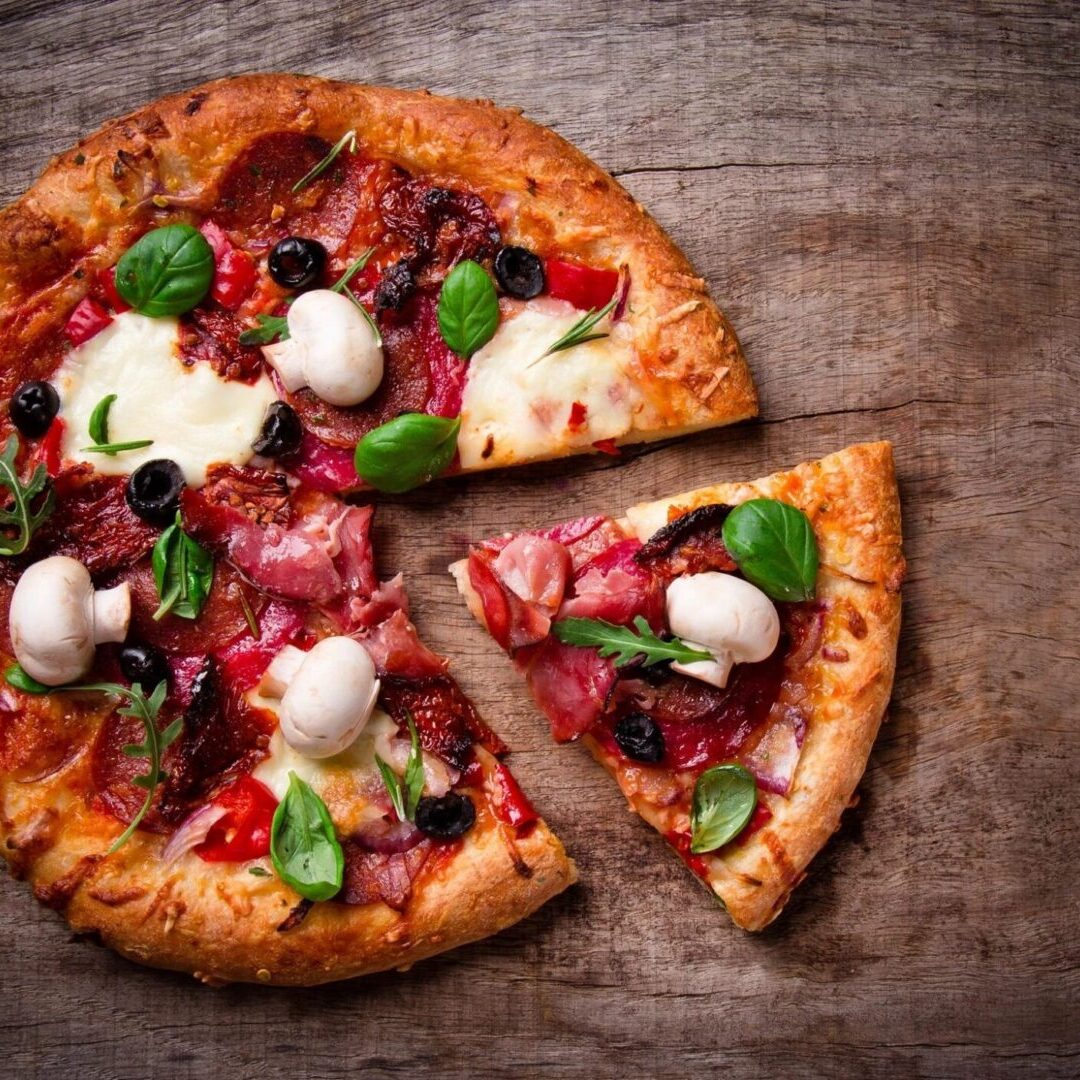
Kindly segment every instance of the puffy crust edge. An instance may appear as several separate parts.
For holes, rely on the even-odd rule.
[[[622,442],[664,438],[757,415],[757,399],[750,374],[734,332],[681,252],[637,202],[609,175],[554,132],[487,101],[462,101],[418,92],[363,86],[287,74],[258,74],[221,80],[163,98],[109,124],[57,157],[21,198],[0,212],[0,328],[11,327],[24,344],[70,310],[86,291],[92,271],[113,263],[138,233],[213,201],[216,184],[239,151],[257,134],[294,129],[334,140],[347,128],[357,128],[368,151],[434,177],[459,178],[479,191],[502,197],[507,238],[521,243],[548,235],[566,254],[629,267],[632,285],[630,318],[641,372],[634,373],[648,403]]]

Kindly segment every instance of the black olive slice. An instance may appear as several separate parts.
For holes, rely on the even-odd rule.
[[[519,246],[503,246],[494,259],[494,273],[499,284],[508,295],[521,299],[530,299],[540,294],[545,286],[545,276],[542,262],[539,257],[527,249]]]
[[[118,661],[122,673],[133,684],[138,683],[148,695],[161,682],[167,680],[169,669],[165,656],[160,650],[150,645],[136,644],[127,644],[119,650]]]
[[[419,829],[427,835],[437,839],[448,840],[460,837],[474,825],[476,814],[475,807],[469,797],[452,791],[440,797],[422,797],[416,807],[415,823]]]
[[[179,507],[180,496],[185,485],[184,476],[178,464],[170,459],[154,459],[137,468],[129,477],[125,493],[126,501],[134,513],[151,524],[166,526],[171,524]]]
[[[635,712],[622,717],[617,723],[614,730],[615,741],[626,756],[634,760],[652,764],[659,762],[664,757],[665,747],[663,733],[655,721],[645,712]]]
[[[42,381],[28,381],[19,386],[11,398],[9,409],[12,421],[20,433],[29,438],[36,438],[45,434],[59,410],[60,400],[56,389],[49,383]]]
[[[258,438],[252,444],[252,449],[258,454],[269,457],[277,458],[296,452],[300,447],[303,435],[303,429],[299,418],[294,409],[285,402],[277,401],[269,406]]]
[[[268,260],[268,267],[271,278],[278,284],[290,289],[304,289],[316,282],[324,270],[327,260],[327,250],[318,240],[290,235],[278,242],[271,250]]]

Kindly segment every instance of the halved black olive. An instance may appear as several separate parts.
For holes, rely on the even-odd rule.
[[[635,712],[622,717],[617,723],[614,730],[614,737],[617,744],[626,756],[634,760],[653,764],[658,762],[664,757],[665,745],[662,731],[653,719],[644,712]]]
[[[425,834],[437,839],[450,840],[461,836],[473,826],[476,816],[475,807],[469,797],[451,791],[440,797],[423,797],[418,801],[415,817],[415,824]]]
[[[499,284],[508,295],[521,299],[530,299],[540,294],[545,286],[545,276],[542,261],[537,255],[525,248],[517,246],[503,246],[494,259],[494,273]]]
[[[257,454],[277,458],[293,453],[299,449],[303,435],[303,429],[296,411],[285,402],[277,401],[269,405],[258,439],[252,443],[252,448]]]
[[[11,398],[9,409],[12,421],[21,434],[29,438],[36,438],[45,434],[59,410],[60,404],[59,395],[52,385],[43,381],[28,381],[19,386]]]
[[[121,648],[118,657],[119,666],[124,676],[132,683],[138,683],[148,695],[155,689],[160,682],[167,680],[169,669],[165,656],[161,651],[151,645],[129,644]]]
[[[137,468],[128,479],[125,493],[126,501],[134,513],[151,524],[166,526],[172,523],[179,506],[180,496],[185,485],[184,476],[178,464],[170,459],[154,459]]]
[[[321,243],[313,239],[295,236],[289,236],[278,242],[271,250],[268,261],[268,267],[271,278],[277,283],[287,288],[304,289],[311,285],[321,276],[327,262],[327,251]]]

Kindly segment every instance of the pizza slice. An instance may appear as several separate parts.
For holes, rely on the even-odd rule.
[[[57,158],[25,195],[0,213],[0,338],[5,398],[27,377],[49,378],[70,343],[86,347],[68,382],[63,452],[79,458],[102,387],[125,381],[111,415],[113,441],[138,442],[157,434],[155,447],[133,447],[115,468],[137,465],[192,438],[207,408],[222,416],[259,408],[259,394],[277,396],[288,411],[279,427],[294,473],[328,491],[368,486],[400,492],[445,471],[466,472],[585,452],[616,453],[619,446],[734,422],[757,414],[756,392],[735,335],[682,253],[616,181],[554,133],[492,104],[280,74],[230,78],[163,99],[106,126]],[[170,356],[178,344],[186,365],[213,373],[178,382]],[[238,423],[230,452],[237,457],[250,442]]]
[[[62,912],[78,933],[94,934],[132,960],[193,973],[205,982],[240,981],[307,985],[395,967],[496,932],[530,913],[576,878],[573,864],[499,759],[507,747],[481,720],[440,657],[423,646],[412,623],[401,576],[378,582],[370,539],[374,507],[350,505],[299,484],[264,460],[262,465],[212,465],[199,488],[176,482],[175,463],[154,462],[125,479],[65,463],[42,498],[19,479],[11,443],[0,480],[44,517],[21,534],[27,550],[0,559],[0,604],[5,672],[0,719],[0,836],[4,856],[42,902]]]
[[[451,570],[474,615],[513,659],[559,741],[581,739],[614,777],[632,808],[662,834],[744,929],[759,930],[775,918],[852,801],[889,698],[894,674],[903,576],[899,503],[889,443],[864,444],[753,482],[720,484],[630,508],[622,519],[597,516],[477,543]]]

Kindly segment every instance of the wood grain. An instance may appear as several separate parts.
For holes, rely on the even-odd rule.
[[[399,974],[314,991],[202,990],[183,978],[139,969],[70,936],[14,882],[0,884],[6,1070],[15,1077],[580,1076],[1075,1076],[1080,1069],[1077,831],[1080,557],[1072,525],[1080,440],[1080,212],[1080,34],[1074,4],[1029,3],[611,3],[369,2],[363,5],[185,2],[150,8],[133,0],[2,2],[0,197],[15,197],[54,153],[114,113],[229,71],[281,68],[497,99],[554,126],[615,173],[686,248],[739,330],[762,391],[763,421],[612,460],[587,460],[437,485],[417,496],[384,500],[376,535],[384,568],[407,570],[419,625],[516,750],[516,769],[580,864],[583,883],[501,937]],[[735,931],[579,749],[553,747],[507,665],[467,617],[444,570],[468,536],[627,504],[715,479],[754,476],[857,440],[881,437],[896,442],[910,570],[895,700],[853,811],[779,922],[756,938]]]

